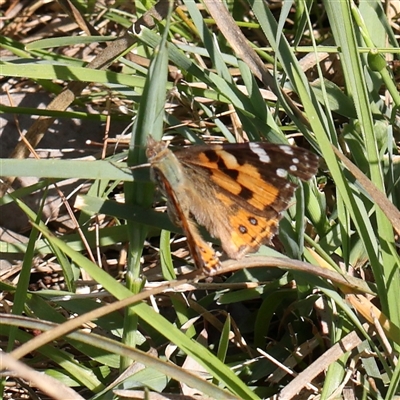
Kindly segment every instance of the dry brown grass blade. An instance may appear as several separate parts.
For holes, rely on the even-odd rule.
[[[75,6],[70,0],[58,0],[58,2],[61,6],[71,18],[73,20],[77,23],[80,28],[81,29],[89,36],[94,36],[99,35],[99,32],[86,20]]]
[[[205,0],[204,2],[210,14],[215,21],[216,24],[232,48],[239,57],[243,59],[257,78],[263,81],[276,94],[278,90],[279,90],[273,77],[265,67],[259,56],[257,54],[249,45],[247,40],[237,25],[223,2],[217,2],[213,0]]]
[[[375,318],[378,321],[386,337],[400,344],[400,328],[392,323],[390,319],[385,315],[373,304],[368,300],[365,296],[352,294],[346,297],[347,301],[351,303],[351,305],[372,325],[376,324]]]
[[[0,369],[5,370],[6,369],[12,371],[12,376],[21,378],[28,382],[30,386],[33,386],[38,388],[53,399],[58,400],[71,399],[82,400],[83,398],[72,389],[65,385],[61,381],[41,372],[39,372],[29,367],[25,364],[17,360],[9,354],[2,352],[0,354]]]
[[[309,122],[290,97],[277,85],[273,76],[267,69],[255,50],[250,46],[246,38],[235,22],[232,16],[228,11],[224,3],[219,1],[211,0],[203,0],[210,14],[215,21],[216,24],[238,57],[242,59],[248,66],[254,75],[263,82],[265,86],[270,88],[275,95],[279,97],[284,98],[292,111],[296,116],[304,125],[309,126]]]
[[[222,262],[222,267],[218,272],[218,274],[224,274],[245,268],[272,267],[284,268],[290,270],[305,272],[333,282],[341,288],[348,288],[347,294],[357,292],[364,293],[375,294],[365,281],[348,275],[345,276],[340,274],[335,271],[320,267],[309,263],[282,257],[252,256],[241,260],[230,260]],[[199,280],[205,277],[199,276]],[[187,279],[188,275],[185,276]]]

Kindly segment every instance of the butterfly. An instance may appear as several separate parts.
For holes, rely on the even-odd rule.
[[[317,173],[319,158],[308,150],[287,145],[274,144],[261,142],[257,143],[194,145],[172,152],[165,141],[157,141],[149,135],[147,142],[146,154],[149,161],[152,178],[166,197],[168,215],[174,224],[181,227],[187,238],[188,247],[196,267],[207,275],[215,275],[220,267],[220,261],[212,247],[202,238],[195,222],[204,226],[213,237],[220,239],[222,247],[230,259],[240,259],[248,253],[256,252],[262,244],[272,245],[271,240],[278,230],[278,226],[283,211],[287,209],[292,198],[297,185],[287,179],[289,174],[306,181]]]

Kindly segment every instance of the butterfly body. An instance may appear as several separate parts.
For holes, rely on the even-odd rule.
[[[181,226],[187,237],[189,248],[196,266],[211,275],[218,270],[220,263],[213,249],[202,239],[192,218],[199,224],[205,226],[212,236],[220,239],[222,247],[230,258],[239,259],[248,253],[257,251],[262,244],[271,244],[271,239],[277,232],[282,211],[286,210],[297,186],[286,178],[290,174],[304,180],[310,179],[316,172],[318,165],[318,157],[306,150],[286,145],[279,145],[267,143],[257,143],[202,145],[193,146],[172,152],[164,142],[159,142],[149,137],[147,147],[147,154],[154,179],[166,196],[169,216],[175,224]]]

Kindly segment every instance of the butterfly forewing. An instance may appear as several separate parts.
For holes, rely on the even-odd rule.
[[[207,146],[195,146],[176,152],[176,156],[185,168],[195,170],[197,174],[201,174],[205,176],[229,197],[233,197],[236,203],[257,215],[263,215],[271,209],[281,212],[287,208],[297,186],[296,184],[288,180],[288,174],[295,176],[303,180],[308,180],[316,173],[318,166],[318,157],[306,150],[285,145],[278,145],[266,143],[245,143],[243,144],[231,144]]]

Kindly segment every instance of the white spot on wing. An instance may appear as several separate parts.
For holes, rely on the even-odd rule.
[[[292,161],[294,164],[298,164],[299,163],[299,159],[297,158],[293,158]]]
[[[293,165],[292,165],[289,167],[290,171],[294,172],[297,171],[297,166]]]
[[[282,178],[286,178],[287,176],[287,171],[281,168],[278,168],[276,171],[277,176],[281,177]]]
[[[280,148],[284,153],[288,155],[292,155],[294,154],[293,151],[292,147],[285,145],[281,145],[279,146]]]
[[[265,163],[269,163],[272,161],[266,152],[259,144],[250,142],[249,144],[249,148],[259,157],[260,161],[264,162]]]

